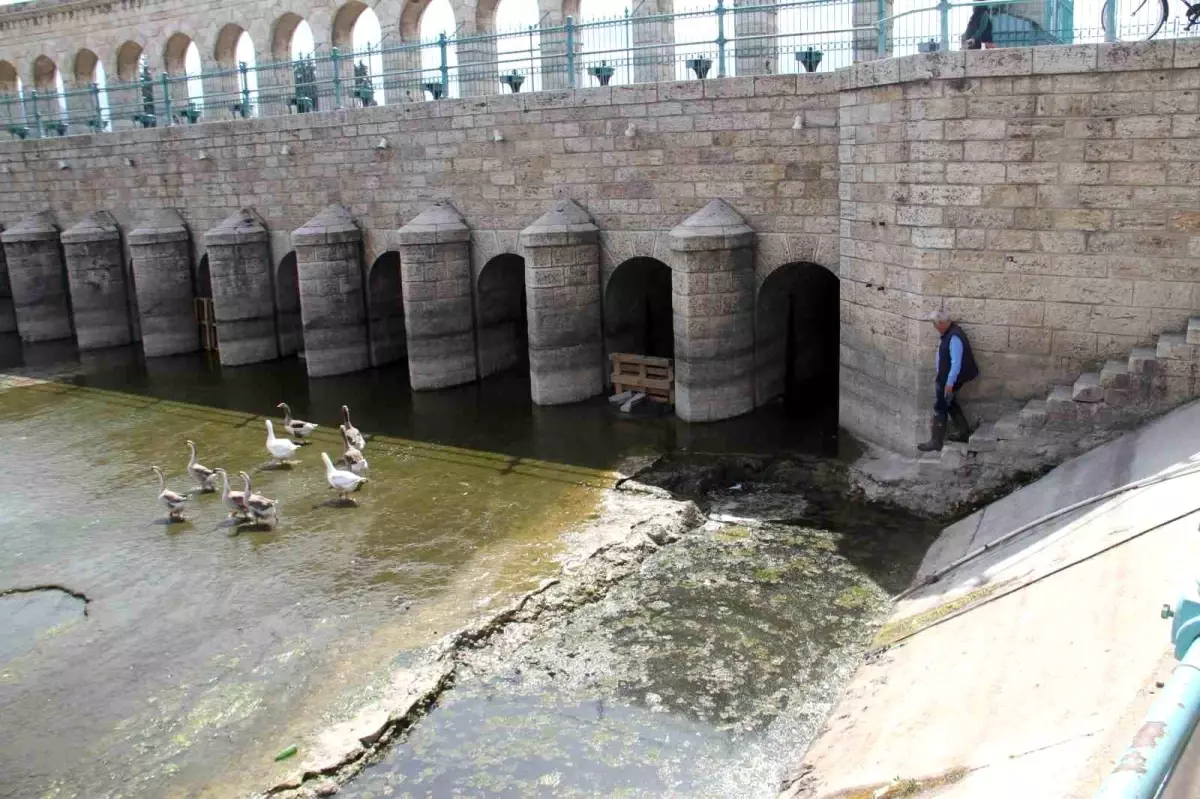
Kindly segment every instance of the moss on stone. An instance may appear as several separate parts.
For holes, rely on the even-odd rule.
[[[907,636],[991,595],[1012,580],[1005,580],[989,584],[924,612],[887,623],[880,629],[871,646],[877,648],[889,645]]]

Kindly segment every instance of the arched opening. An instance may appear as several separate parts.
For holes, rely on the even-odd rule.
[[[253,41],[248,32],[235,23],[229,23],[220,30],[214,50],[214,57],[221,73],[217,78],[222,96],[214,99],[221,105],[229,107],[233,115],[243,117],[258,116],[258,79],[256,55]],[[240,68],[246,66],[245,72]]]
[[[271,46],[271,60],[278,62],[294,60],[301,55],[312,55],[315,50],[315,42],[310,25],[304,18],[292,12],[287,12],[276,21],[272,35]]]
[[[59,123],[65,126],[68,115],[67,102],[62,75],[54,61],[43,54],[35,60],[33,66],[33,85],[38,94],[38,110],[43,118],[43,126],[55,125]],[[65,132],[65,128],[57,128],[55,132],[61,135]]]
[[[540,91],[543,86],[541,63],[540,21],[537,4],[521,0],[500,0],[495,6],[492,28],[496,34],[496,70],[501,76],[516,72],[524,78],[521,91]]]
[[[14,65],[7,61],[0,61],[0,119],[4,124],[6,130],[10,126],[23,125],[25,118],[23,103],[23,86],[18,72]]]
[[[128,41],[121,45],[117,52],[117,80],[122,83],[136,83],[142,76],[143,69],[146,65],[143,49],[138,43]]]
[[[277,327],[279,338],[279,349],[281,356],[290,356],[303,350],[303,337],[297,259],[294,251],[284,256],[277,267],[275,286]]]
[[[523,257],[512,254],[501,254],[489,260],[480,271],[476,291],[477,341],[479,372],[482,378],[528,363],[528,332],[525,290],[525,263]]]
[[[674,358],[674,343],[671,271],[667,265],[653,258],[635,257],[624,262],[617,267],[608,281],[604,298],[604,328],[607,351],[670,358]]]
[[[717,0],[701,0],[687,9],[698,13],[693,15],[676,19],[674,23],[674,40],[676,56],[676,80],[691,80],[697,77],[691,63],[698,59],[708,62],[707,77],[716,77],[720,75],[719,65]],[[728,12],[725,17],[724,34],[728,41],[725,48],[725,76],[737,75],[736,39],[734,14]]]
[[[756,311],[756,382],[757,404],[762,405],[782,397],[788,410],[837,421],[840,332],[840,281],[832,272],[816,264],[803,262],[783,265],[769,275],[759,290]]]
[[[340,8],[334,18],[332,39],[335,46],[350,53],[352,86],[350,93],[352,103],[359,107],[386,105],[382,49],[382,29],[376,13],[362,2],[352,0]]]
[[[441,61],[440,51],[436,44],[440,35],[444,34],[451,39],[456,35],[457,26],[450,0],[434,0],[419,16],[419,26],[414,23],[415,34],[424,45],[420,51],[422,78],[422,84],[430,82],[440,82],[444,79],[440,71]],[[458,74],[458,55],[456,46],[448,46],[446,56],[449,82],[445,97],[460,97]],[[419,100],[423,98],[424,87],[416,87],[413,98]],[[402,36],[405,29],[404,20],[402,20]],[[405,10],[416,9],[414,4]]]
[[[283,104],[275,113],[319,111],[320,101],[316,80],[315,51],[315,40],[310,24],[297,14],[290,12],[281,16],[275,25],[271,42],[272,67],[269,76],[270,84],[284,88],[279,102]]]
[[[398,252],[390,251],[382,254],[371,267],[368,277],[369,336],[372,366],[379,366],[405,358],[407,345],[400,268],[400,258]]]
[[[609,23],[599,27],[585,27],[580,32],[580,45],[583,77],[580,85],[587,86],[604,85],[606,79],[609,84],[627,84],[634,83],[632,49],[635,43],[635,23],[632,16],[633,8],[631,0],[580,0],[579,11],[580,24],[603,22]]]
[[[186,111],[202,111],[204,103],[203,82],[201,78],[202,63],[198,47],[192,39],[183,33],[176,33],[169,38],[164,52],[164,64],[167,74],[172,78],[171,99],[179,108],[178,113],[182,114]]]
[[[84,48],[76,55],[74,63],[74,84],[77,89],[88,89],[94,84],[96,88],[80,104],[81,115],[87,119],[87,124],[94,130],[105,130],[109,128],[111,120],[107,92],[107,82],[103,64],[94,52]]]
[[[196,308],[196,318],[199,326],[200,340],[205,351],[217,351],[218,347],[217,329],[214,311],[212,287],[208,256],[206,252],[202,257],[196,269],[194,291],[194,301]]]

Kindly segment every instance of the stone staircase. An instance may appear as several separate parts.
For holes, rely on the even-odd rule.
[[[1084,373],[1070,386],[1056,386],[1045,399],[1030,400],[1020,411],[980,425],[966,443],[947,442],[940,453],[929,453],[921,458],[922,468],[944,472],[972,468],[988,468],[1000,472],[1034,468],[1055,463],[1099,444],[1148,417],[1200,396],[1200,315],[1190,318],[1186,331],[1160,334],[1154,347],[1133,348],[1127,360],[1110,360],[1097,372]]]

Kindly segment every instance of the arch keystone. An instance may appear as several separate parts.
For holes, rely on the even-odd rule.
[[[61,234],[78,348],[84,350],[125,345],[132,341],[132,331],[128,300],[128,289],[123,260],[119,224],[106,210],[90,214]]]
[[[291,235],[296,254],[306,368],[310,377],[342,374],[367,369],[370,363],[364,280],[360,260],[362,232],[345,205],[330,205]]]
[[[669,232],[670,248],[675,252],[673,267],[673,306],[676,364],[676,407],[678,416],[686,421],[712,421],[734,417],[754,409],[754,321],[755,281],[754,262],[756,234],[741,215],[727,203],[716,198]]]
[[[552,209],[522,231],[520,237],[526,256],[526,290],[532,399],[536,404],[549,405],[576,402],[601,394],[604,386],[603,338],[601,325],[599,232],[587,211],[572,199],[556,201]]]
[[[46,209],[31,215],[0,235],[5,251],[11,293],[17,328],[23,342],[30,343],[70,338],[72,331],[67,288],[63,275],[63,262],[59,242],[59,231],[53,215]]]
[[[128,237],[144,353],[148,358],[193,352],[200,349],[199,329],[196,323],[188,227],[176,209],[166,208],[151,213],[129,233]]]
[[[394,239],[401,258],[401,279],[411,386],[415,390],[435,389],[474,381],[478,375],[474,336],[469,248],[469,230],[458,211],[449,202],[438,202],[396,232]]]
[[[215,319],[217,326],[220,362],[224,365],[240,365],[272,360],[279,355],[275,329],[273,283],[268,231],[261,219],[252,209],[242,208],[205,233],[204,241],[208,256]]]

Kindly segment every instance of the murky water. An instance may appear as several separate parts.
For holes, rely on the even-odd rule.
[[[621,418],[603,400],[555,409],[530,405],[527,379],[515,374],[447,392],[412,394],[402,365],[344,378],[308,381],[298,361],[226,370],[200,356],[142,361],[132,349],[79,356],[68,348],[24,348],[0,339],[0,372],[56,378],[32,385],[0,384],[0,589],[56,582],[89,596],[88,617],[33,604],[0,619],[0,792],[16,796],[237,795],[261,788],[275,752],[348,713],[382,688],[390,672],[447,633],[556,572],[565,529],[591,515],[619,457],[667,451],[836,452],[838,440],[827,429],[790,420],[774,409],[723,425],[685,426],[672,419]],[[371,795],[402,789],[416,795],[462,793],[687,793],[734,766],[760,769],[787,706],[778,703],[783,683],[833,669],[823,658],[858,644],[851,618],[869,615],[883,594],[848,560],[782,530],[742,542],[711,537],[679,549],[640,578],[528,652],[529,671],[484,668],[450,693],[378,770],[350,789]],[[202,463],[253,473],[256,490],[280,501],[282,521],[274,532],[231,527],[217,495],[194,496],[183,524],[164,524],[151,464],[163,466],[170,488],[186,491],[187,438],[197,442]],[[356,509],[332,506],[317,453],[337,451],[337,408],[350,404],[357,427],[374,435],[367,448],[372,480]],[[325,424],[291,470],[268,469],[262,420],[283,399],[297,416]],[[560,674],[574,624],[587,626],[591,650],[573,646],[575,665],[606,657],[627,679],[600,683],[532,680],[531,673]],[[680,635],[719,665],[709,676],[676,670],[681,649],[658,645]],[[824,575],[818,582],[788,572],[795,551]],[[750,668],[756,692],[732,690]],[[835,603],[848,594],[860,603],[850,616]],[[535,756],[524,743],[546,742]],[[522,739],[501,745],[508,729]]]

